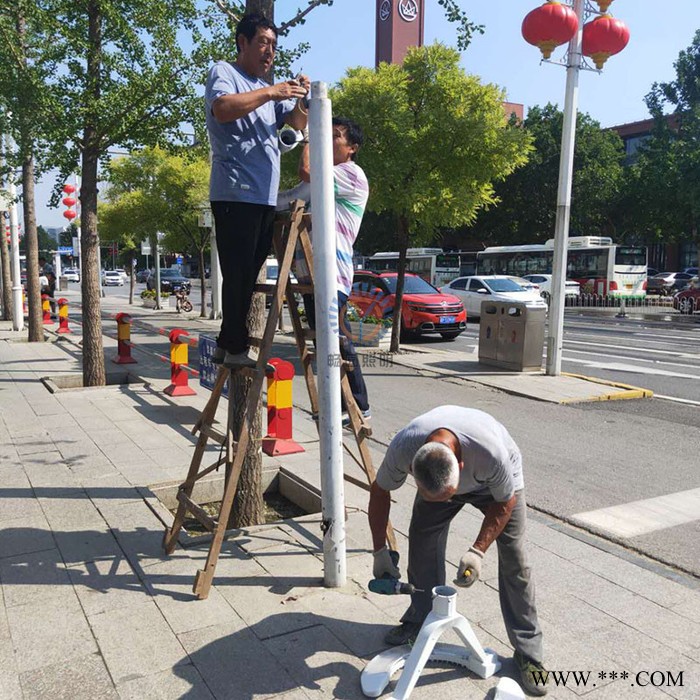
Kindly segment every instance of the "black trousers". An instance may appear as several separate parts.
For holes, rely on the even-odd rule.
[[[498,553],[498,585],[500,605],[509,640],[515,649],[538,662],[542,662],[542,635],[537,616],[535,598],[535,586],[525,551],[526,505],[524,492],[516,492],[517,501],[510,519],[496,541]],[[455,496],[447,502],[427,502],[416,494],[409,531],[409,548],[408,581],[425,592],[412,594],[410,606],[403,616],[402,621],[422,624],[432,607],[432,588],[446,583],[445,556],[450,522],[467,503],[483,512],[495,501],[488,495],[464,494]],[[468,550],[468,543],[464,542],[464,550]],[[492,566],[492,558],[485,565]]]
[[[347,327],[347,323],[343,323],[347,309],[347,295],[338,291],[339,327],[339,348],[342,359],[352,363],[353,369],[348,374],[349,386],[360,411],[368,411],[369,405],[367,389],[361,369],[361,365],[353,344],[343,331],[343,327]],[[316,327],[314,295],[303,295],[305,309],[309,326],[314,331]]]
[[[232,353],[245,352],[249,345],[247,326],[247,317],[257,276],[271,248],[275,210],[272,206],[236,202],[211,202],[215,225],[217,246],[222,274],[222,325],[217,341],[218,346]]]

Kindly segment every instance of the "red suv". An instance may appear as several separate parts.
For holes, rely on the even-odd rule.
[[[443,339],[453,340],[466,329],[466,312],[462,303],[456,296],[442,293],[419,276],[407,273],[405,277],[402,311],[402,334],[407,337],[431,333],[439,333]],[[358,308],[362,316],[373,316],[379,318],[392,318],[395,302],[395,294],[398,274],[394,272],[375,273],[366,271],[359,271],[355,273],[349,301]]]

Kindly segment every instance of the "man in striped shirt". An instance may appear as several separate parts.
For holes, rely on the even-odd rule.
[[[350,386],[357,405],[365,418],[371,417],[366,387],[359,360],[351,340],[344,331],[349,327],[346,321],[347,301],[351,291],[353,276],[353,246],[358,234],[369,195],[368,181],[363,170],[355,161],[356,155],[363,142],[362,131],[356,123],[346,118],[333,117],[333,142],[336,246],[337,252],[337,280],[340,338],[340,350],[342,358],[352,363],[353,369],[348,375]],[[302,181],[310,183],[310,161],[308,143],[305,143],[299,162],[299,176]],[[312,298],[304,300],[310,327],[315,328],[315,312]],[[344,424],[349,421],[344,416]]]

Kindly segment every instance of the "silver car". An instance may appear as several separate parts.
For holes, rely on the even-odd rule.
[[[456,295],[463,303],[467,311],[468,318],[479,317],[481,312],[481,302],[487,301],[522,302],[529,308],[548,308],[537,290],[527,290],[505,275],[484,275],[457,278],[441,288],[442,293]]]

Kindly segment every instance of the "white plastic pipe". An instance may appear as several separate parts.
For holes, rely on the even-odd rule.
[[[24,323],[19,245],[19,238],[15,178],[14,169],[9,169],[7,180],[7,187],[9,199],[10,231],[11,238],[10,245],[10,251],[12,286],[13,330],[21,332],[24,328]],[[12,140],[8,133],[6,140],[7,162],[11,160],[13,147]],[[27,275],[32,274],[32,270],[27,269]]]
[[[314,265],[318,387],[319,391],[319,424],[321,463],[322,515],[324,526],[324,582],[327,587],[340,587],[346,584],[346,539],[345,528],[340,379],[340,355],[338,329],[337,278],[332,136],[332,112],[326,84],[322,82],[313,82],[311,88],[309,120],[310,161]]]
[[[549,311],[549,331],[547,341],[546,374],[550,376],[559,376],[561,372],[564,316],[564,298],[568,239],[569,231],[578,98],[579,75],[582,57],[583,11],[584,0],[574,0],[573,8],[578,18],[578,30],[569,43],[567,75],[560,162],[553,258],[551,300]]]

